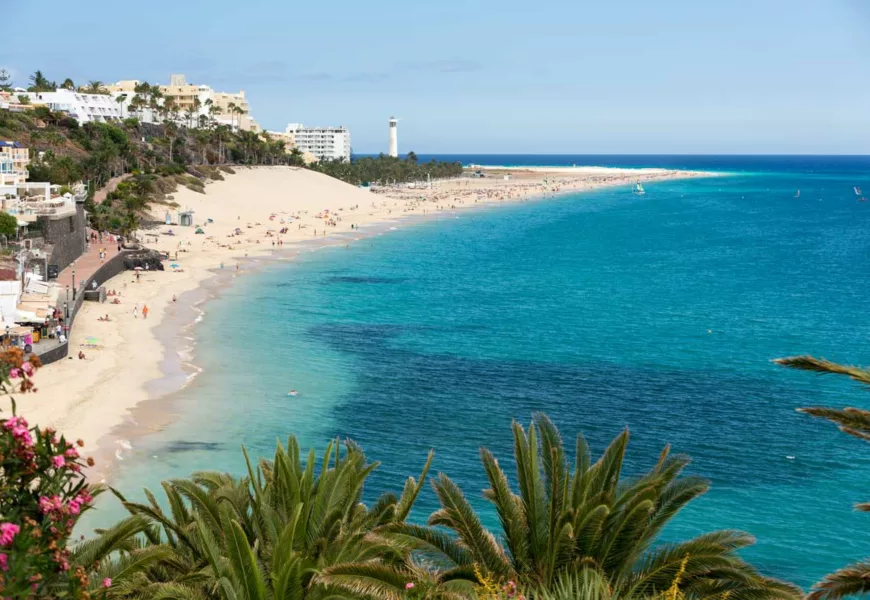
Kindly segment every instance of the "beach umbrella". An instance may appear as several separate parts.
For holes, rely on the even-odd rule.
[[[134,271],[141,271],[144,269],[140,266],[138,266],[134,268]]]

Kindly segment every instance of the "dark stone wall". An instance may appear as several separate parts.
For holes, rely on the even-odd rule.
[[[99,288],[102,284],[126,270],[125,262],[130,251],[124,250],[107,261],[89,278],[78,285],[75,300],[70,308],[70,314],[69,325],[71,329],[74,325],[75,319],[85,299],[84,289],[92,289],[92,282],[96,281]],[[43,364],[48,364],[64,358],[69,354],[69,341],[67,343],[38,355]]]
[[[76,203],[76,215],[62,218],[39,217],[39,226],[45,239],[45,243],[52,246],[48,264],[57,266],[60,272],[77,259],[84,253],[86,246],[85,234],[86,222],[83,203]]]

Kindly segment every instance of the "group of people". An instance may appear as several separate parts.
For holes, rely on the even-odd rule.
[[[143,304],[143,306],[141,310],[141,314],[143,319],[147,319],[149,311],[147,304]],[[132,314],[133,314],[134,318],[138,318],[140,311],[137,303],[134,307]],[[173,302],[175,298],[173,295]]]

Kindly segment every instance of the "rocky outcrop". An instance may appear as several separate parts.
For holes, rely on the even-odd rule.
[[[124,258],[124,267],[129,270],[139,267],[145,270],[160,271],[165,270],[161,261],[162,255],[156,251],[146,248],[138,247],[135,249],[126,251]],[[128,246],[125,245],[125,251]]]

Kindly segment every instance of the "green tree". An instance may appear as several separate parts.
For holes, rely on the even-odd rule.
[[[853,563],[827,576],[821,581],[815,584],[807,598],[811,600],[836,600],[842,598],[870,594],[870,559],[866,559],[862,562]],[[870,441],[870,411],[850,407],[839,409],[817,406],[797,409],[800,412],[830,421],[837,425],[842,432],[866,441]],[[870,369],[851,366],[846,366],[809,356],[798,356],[776,359],[776,363],[786,367],[823,374],[834,374],[846,376],[864,385],[870,385]],[[870,502],[855,505],[858,510],[870,513]]]
[[[61,85],[62,88],[69,90],[74,90],[77,88],[76,87],[72,79],[68,78],[67,77]]]
[[[95,94],[106,94],[108,93],[104,86],[103,82],[96,80],[90,80],[88,84],[84,91],[88,93]]]
[[[7,240],[15,238],[18,230],[17,219],[16,217],[5,212],[0,212],[0,234],[6,236]]]
[[[365,481],[378,464],[368,462],[360,448],[350,441],[342,447],[337,441],[329,444],[319,461],[313,449],[303,461],[297,441],[292,436],[285,447],[279,445],[272,460],[262,460],[255,466],[247,459],[248,477],[236,478],[226,473],[202,472],[188,479],[163,482],[168,513],[148,491],[146,503],[129,502],[116,492],[133,519],[144,519],[146,523],[130,527],[131,536],[118,537],[115,532],[100,535],[93,543],[116,548],[110,559],[104,559],[90,580],[99,581],[123,571],[124,566],[134,562],[136,553],[151,549],[151,555],[168,552],[122,584],[110,587],[108,598],[186,598],[299,600],[370,596],[386,590],[402,590],[415,573],[407,564],[409,547],[383,532],[407,519],[424,483],[432,458],[431,452],[419,479],[409,478],[401,495],[385,494],[369,507],[361,502]],[[467,582],[457,582],[452,587],[471,590]]]
[[[501,583],[513,581],[522,586],[551,589],[560,578],[588,567],[600,570],[613,590],[628,597],[647,596],[669,589],[678,578],[680,592],[701,597],[728,592],[729,599],[769,598],[796,599],[802,595],[794,586],[762,576],[738,556],[737,551],[753,543],[753,537],[738,531],[715,531],[684,542],[654,546],[662,530],[685,505],[708,490],[708,482],[698,477],[681,475],[690,459],[671,455],[666,446],[654,467],[644,474],[628,481],[620,479],[629,436],[627,430],[616,437],[595,464],[583,435],[577,435],[575,465],[570,468],[560,434],[545,415],[538,414],[527,431],[516,422],[513,426],[518,492],[513,491],[496,458],[484,447],[480,453],[490,488],[483,494],[494,506],[500,521],[504,546],[483,525],[458,486],[448,477],[441,473],[433,485],[442,508],[429,517],[430,526],[447,527],[456,537],[446,536],[436,530],[403,524],[392,529],[404,539],[417,539],[420,550],[429,553],[443,568],[442,577],[463,578],[479,583],[484,579]]]
[[[116,98],[116,100],[119,104],[121,108],[121,119],[124,120],[124,112],[125,104],[129,95],[125,93],[120,93]]]
[[[10,73],[5,69],[0,69],[0,90],[7,91],[11,90],[13,86],[13,82]]]
[[[230,116],[230,129],[233,130],[235,129],[234,122],[234,118],[236,106],[235,102],[229,102],[227,106],[227,111]]]
[[[288,164],[291,166],[303,167],[305,164],[304,156],[301,150],[297,147],[292,147],[291,151]]]
[[[44,75],[41,70],[37,70],[30,78],[31,86],[28,91],[38,92],[43,91],[52,91],[56,88],[55,84],[47,79]]]

